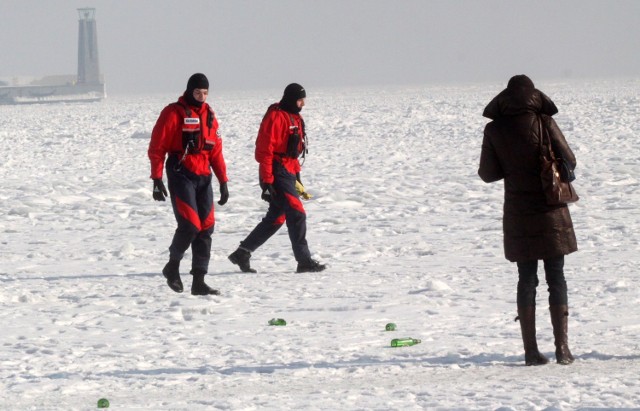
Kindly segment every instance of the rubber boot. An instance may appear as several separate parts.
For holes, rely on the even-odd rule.
[[[172,260],[170,259],[163,269],[162,272],[167,281],[168,286],[174,291],[178,293],[183,293],[183,285],[180,277],[179,270],[180,260]]]
[[[567,365],[574,362],[574,358],[569,349],[568,344],[568,305],[552,305],[550,308],[550,313],[553,330],[556,349],[556,360],[558,364]]]
[[[220,291],[212,288],[207,285],[204,281],[204,277],[206,273],[200,271],[192,270],[191,273],[193,276],[193,280],[191,290],[191,295],[220,295]]]
[[[227,257],[234,264],[238,265],[242,272],[254,273],[258,272],[250,267],[250,261],[251,253],[243,248],[239,248]]]
[[[518,306],[518,317],[520,324],[525,353],[525,364],[528,366],[534,366],[547,364],[549,361],[538,349],[536,337],[535,314],[535,306]]]
[[[307,260],[298,262],[296,273],[316,272],[320,272],[326,269],[326,264],[320,264],[319,262],[312,259]]]

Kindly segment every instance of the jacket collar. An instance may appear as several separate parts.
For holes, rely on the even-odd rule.
[[[552,116],[559,111],[552,100],[542,92],[534,88],[529,89],[523,88],[517,89],[506,89],[501,92],[495,97],[491,101],[484,109],[483,116],[494,120],[501,117],[518,115],[526,113],[538,113]]]

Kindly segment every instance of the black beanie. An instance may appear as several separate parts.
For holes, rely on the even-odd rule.
[[[303,98],[306,98],[306,92],[304,88],[299,84],[295,83],[291,83],[284,89],[283,99],[288,100],[292,100],[296,101]]]
[[[523,74],[514,76],[510,79],[506,88],[512,90],[517,88],[530,89],[535,89],[534,84],[530,78]]]
[[[200,73],[195,73],[190,77],[188,81],[186,90],[190,93],[195,89],[209,89],[209,82],[207,78],[204,74]]]
[[[306,98],[306,92],[304,88],[300,85],[296,83],[291,83],[285,88],[284,93],[279,105],[282,110],[295,114],[299,113],[301,109],[297,107],[297,100],[304,98]]]

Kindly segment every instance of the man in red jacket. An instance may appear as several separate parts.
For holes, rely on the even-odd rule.
[[[167,156],[166,167],[168,185],[177,226],[169,251],[169,261],[162,271],[170,288],[179,293],[183,291],[179,270],[180,262],[189,246],[192,251],[192,295],[218,295],[220,291],[210,288],[204,281],[204,277],[208,271],[213,230],[215,224],[211,168],[220,184],[220,194],[219,205],[224,205],[228,199],[226,166],[222,151],[222,140],[219,134],[217,119],[211,107],[206,102],[209,86],[208,78],[203,74],[197,73],[189,78],[186,90],[177,102],[170,104],[163,109],[153,129],[149,146],[148,153],[151,164],[151,177],[153,181],[153,198],[157,201],[164,201],[168,194],[162,180],[164,163]]]
[[[306,214],[296,188],[296,181],[300,180],[301,165],[297,157],[306,152],[304,122],[299,113],[305,104],[306,90],[298,84],[293,83],[286,86],[281,102],[272,104],[268,109],[262,121],[256,142],[255,158],[259,164],[259,176],[263,199],[269,202],[269,207],[266,215],[262,220],[229,257],[230,262],[238,265],[243,272],[257,272],[250,267],[250,254],[263,244],[286,223],[294,255],[297,262],[297,272],[319,272],[327,267],[312,259],[306,240]]]

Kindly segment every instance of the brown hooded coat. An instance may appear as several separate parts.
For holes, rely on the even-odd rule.
[[[535,88],[527,77],[529,84],[519,86],[510,82],[509,87],[496,96],[485,108],[483,116],[492,119],[485,127],[478,175],[487,183],[497,181],[504,178],[505,197],[503,215],[504,248],[506,259],[513,262],[519,262],[543,259],[565,255],[577,251],[577,243],[570,214],[567,205],[551,206],[546,204],[540,178],[540,154],[539,118],[547,129],[556,155],[565,158],[573,168],[576,164],[576,160],[563,135],[552,116],[558,111],[551,99]]]

